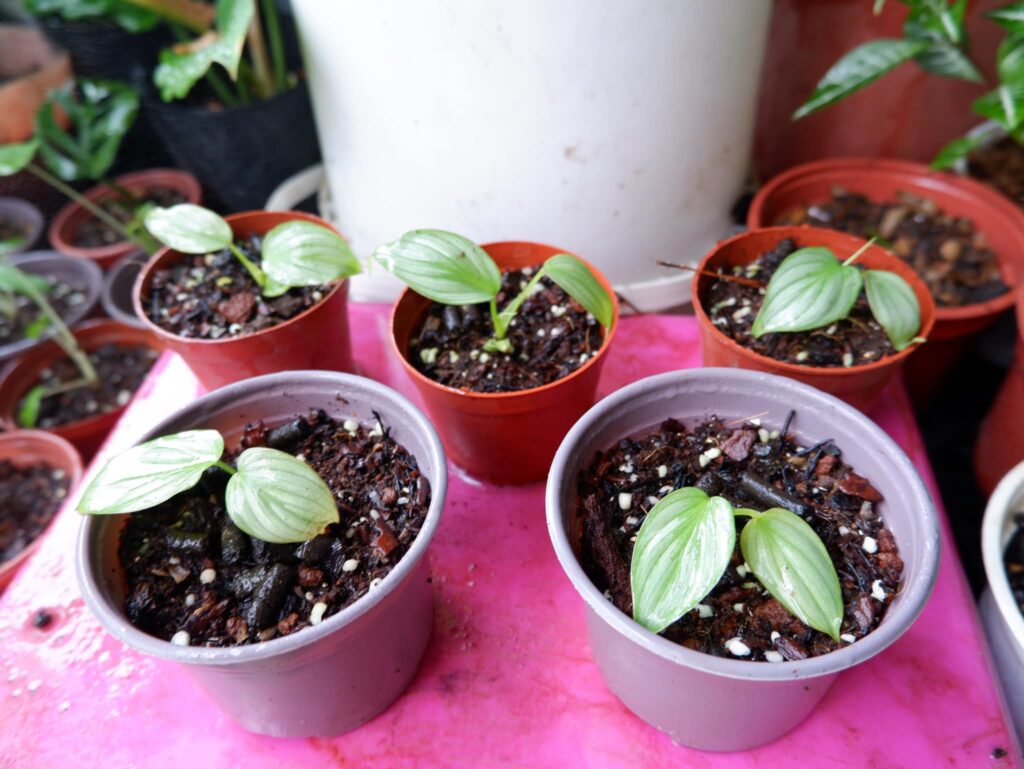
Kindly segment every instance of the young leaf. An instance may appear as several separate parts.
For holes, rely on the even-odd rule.
[[[302,461],[284,452],[267,448],[251,448],[243,452],[236,462],[237,472],[228,482],[225,501],[228,513],[237,527],[256,538],[273,543],[301,542],[311,539],[323,531],[326,526],[340,521],[334,498],[329,488],[316,472]]]
[[[145,215],[145,225],[151,234],[165,245],[179,252],[190,254],[203,254],[215,252],[233,244],[233,235],[230,225],[221,217],[212,211],[193,204],[179,204],[168,208],[154,208]]]
[[[237,79],[238,69],[247,32],[255,10],[255,0],[217,0],[215,29],[188,43],[180,44],[161,52],[160,61],[154,72],[154,80],[164,101],[184,98],[199,79],[204,76],[215,62],[227,70],[232,80]]]
[[[25,295],[30,297],[35,294],[45,294],[49,292],[51,285],[48,279],[42,276],[24,272],[11,263],[0,262],[0,291]]]
[[[659,633],[689,611],[714,588],[727,567],[735,546],[736,530],[731,504],[722,497],[710,497],[700,489],[688,486],[672,492],[659,501],[650,511],[641,527],[633,553],[630,578],[634,604],[633,615],[635,620],[653,632]]]
[[[909,346],[916,338],[921,325],[919,302],[911,286],[901,277],[894,273],[882,270],[865,270],[863,277],[867,299],[873,315],[884,330],[896,350],[902,350]]]
[[[42,385],[38,385],[28,391],[22,399],[18,409],[17,420],[19,426],[26,429],[33,429],[38,423],[39,413],[42,401],[46,393],[46,388]]]
[[[38,150],[38,140],[34,138],[25,142],[8,144],[0,146],[0,176],[10,176],[20,172],[31,162]]]
[[[772,508],[746,522],[740,536],[740,546],[744,559],[760,582],[787,610],[805,624],[838,640],[844,609],[843,601],[837,573],[826,548],[811,526],[793,512],[780,508]]]
[[[929,44],[920,40],[880,39],[864,44],[850,51],[832,66],[818,84],[811,96],[793,115],[794,121],[844,98],[874,81],[901,63],[923,52]]]
[[[1005,28],[1012,32],[1020,32],[1024,31],[1024,2],[1016,2],[993,11],[987,14],[988,18],[992,19]]]
[[[945,76],[976,82],[983,82],[983,77],[965,52],[966,34],[963,25],[952,8],[943,5],[936,8],[926,5],[912,10],[903,26],[906,39],[925,42],[927,47],[914,58],[926,70]]]
[[[827,247],[807,247],[794,252],[785,258],[770,280],[762,306],[751,328],[751,333],[755,338],[767,333],[804,331],[819,328],[847,317],[862,288],[861,271],[852,265],[843,265]]]
[[[262,269],[269,278],[284,287],[314,286],[324,284],[356,274],[360,271],[360,264],[345,240],[326,227],[308,221],[293,221],[278,225],[268,232],[262,243]]]
[[[955,139],[943,147],[932,161],[930,167],[935,170],[943,170],[954,166],[960,159],[965,157],[980,144],[981,137],[967,136]]]
[[[496,264],[484,250],[468,239],[454,233],[437,230],[415,230],[406,233],[397,240],[378,247],[371,256],[374,261],[400,279],[414,291],[431,300],[444,304],[460,305],[481,303],[495,298],[501,287],[501,274]]]
[[[14,236],[9,238],[0,239],[0,256],[7,254],[24,245],[26,241],[26,236]]]
[[[544,273],[570,296],[577,301],[606,328],[611,325],[614,313],[614,306],[610,296],[582,261],[569,254],[555,254],[545,262],[543,267]]]
[[[972,105],[973,111],[982,116],[995,121],[1011,134],[1015,133],[1024,123],[1024,84],[1013,86],[1004,84],[976,99]]]
[[[93,479],[83,494],[77,509],[83,514],[111,514],[135,512],[147,509],[166,501],[175,495],[196,485],[204,471],[219,460],[224,450],[223,437],[215,430],[193,430],[159,438],[139,445],[112,458]]]
[[[27,325],[24,332],[24,336],[29,339],[38,339],[42,334],[50,325],[50,320],[45,314],[40,316]]]

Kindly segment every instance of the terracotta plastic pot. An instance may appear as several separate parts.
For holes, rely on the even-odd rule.
[[[610,689],[639,717],[686,746],[717,751],[747,749],[778,739],[811,713],[839,673],[863,662],[893,644],[916,620],[931,593],[939,563],[940,540],[938,519],[929,494],[909,459],[892,440],[866,416],[839,400],[791,379],[736,369],[690,369],[650,377],[623,388],[596,404],[570,431],[557,452],[548,480],[546,498],[548,528],[559,562],[586,603],[590,647]],[[802,445],[813,445],[829,437],[843,450],[843,457],[885,496],[879,511],[896,539],[904,565],[903,586],[874,632],[827,655],[782,663],[753,662],[708,655],[680,646],[645,629],[619,610],[594,586],[577,560],[580,532],[578,475],[597,452],[672,417],[690,425],[713,414],[726,421],[763,413],[766,426],[780,427],[791,409],[797,411],[791,431]]]
[[[10,197],[0,197],[0,219],[14,223],[24,234],[24,242],[5,251],[0,246],[0,255],[12,256],[27,251],[33,247],[41,234],[44,224],[44,218],[38,208],[26,201]]]
[[[588,263],[588,267],[613,299],[614,307],[613,321],[598,352],[569,376],[540,387],[510,393],[476,393],[445,386],[423,375],[406,359],[410,342],[431,302],[413,291],[406,289],[396,304],[391,317],[391,337],[393,350],[415,384],[433,421],[437,424],[449,456],[453,462],[478,479],[497,484],[519,484],[542,480],[546,475],[558,445],[570,427],[594,401],[600,371],[618,324],[618,303],[611,285],[603,275]],[[524,242],[500,242],[482,246],[503,271],[538,266],[548,258],[564,251],[550,246]]]
[[[144,310],[150,300],[150,290],[154,273],[186,257],[166,247],[151,258],[137,278],[133,291],[133,304],[135,313],[163,346],[181,355],[203,385],[210,390],[254,376],[291,370],[308,369],[343,371],[352,371],[347,306],[348,281],[338,281],[323,300],[294,317],[273,327],[240,337],[216,339],[189,339],[170,333],[151,321]],[[262,235],[281,223],[298,220],[312,222],[338,231],[326,222],[312,215],[294,211],[281,212],[253,211],[226,216],[236,238]]]
[[[17,414],[20,402],[26,393],[38,382],[40,372],[66,356],[63,351],[54,341],[47,341],[10,363],[0,374],[0,424],[7,429],[18,429]],[[154,339],[147,330],[109,320],[88,321],[72,330],[81,348],[90,351],[109,343],[128,346],[143,345],[156,348]],[[69,441],[87,461],[95,454],[124,411],[125,405],[106,413],[45,430]]]
[[[69,498],[82,476],[82,461],[77,451],[64,439],[43,431],[33,430],[16,430],[9,432],[0,433],[0,460],[7,460],[20,467],[45,464],[55,469],[63,471],[69,482],[68,490]],[[32,555],[43,535],[39,536],[14,558],[0,563],[0,593],[4,590],[17,572]]]
[[[103,269],[111,268],[122,256],[138,249],[138,245],[127,240],[101,247],[87,248],[74,245],[78,228],[86,221],[92,218],[92,214],[73,201],[69,201],[58,213],[51,223],[47,234],[54,249],[69,256],[95,261]],[[187,202],[197,204],[201,201],[202,193],[199,183],[193,175],[174,169],[148,169],[119,176],[113,181],[133,194],[140,195],[153,187],[164,187],[173,189],[185,196]],[[98,202],[115,197],[116,193],[108,187],[101,185],[82,193],[91,201]]]
[[[95,264],[73,259],[51,251],[38,251],[20,254],[12,258],[12,262],[25,272],[46,277],[53,280],[84,286],[85,301],[71,309],[64,318],[67,325],[73,326],[91,314],[98,302],[103,280],[101,271]],[[33,348],[42,343],[48,335],[45,331],[40,339],[22,339],[12,343],[0,346],[0,362],[4,362]]]
[[[0,24],[0,76],[0,144],[26,141],[33,135],[37,111],[49,92],[70,81],[72,74],[71,62],[67,52],[55,49],[38,29],[22,25]]]
[[[233,648],[181,647],[142,632],[129,623],[122,609],[126,589],[117,553],[118,538],[125,516],[85,516],[77,542],[77,572],[85,602],[113,636],[144,653],[181,664],[233,719],[250,731],[277,736],[333,736],[360,726],[388,707],[404,690],[414,675],[429,639],[432,623],[432,599],[427,549],[437,529],[445,499],[447,479],[444,451],[430,422],[406,399],[387,387],[364,378],[332,372],[296,371],[255,378],[212,392],[168,418],[143,437],[143,441],[185,429],[214,428],[224,434],[228,446],[237,445],[248,422],[260,418],[269,426],[280,425],[313,408],[322,408],[335,418],[373,419],[376,411],[391,429],[391,435],[415,457],[422,473],[430,482],[432,497],[427,517],[412,546],[377,588],[319,625],[261,643]]]
[[[1024,620],[1006,574],[1004,562],[1004,551],[1016,529],[1015,514],[1024,509],[1024,464],[1019,464],[1010,470],[998,484],[987,504],[981,531],[981,548],[988,585],[980,601],[981,619],[987,635],[998,675],[1017,734],[1024,734]]]
[[[692,300],[700,334],[704,366],[743,368],[786,376],[841,398],[861,410],[869,409],[888,382],[915,351],[916,345],[874,362],[846,367],[817,367],[779,361],[760,354],[738,343],[714,326],[704,306],[713,278],[698,273],[692,285]],[[716,245],[702,260],[700,269],[711,271],[750,263],[786,238],[792,238],[799,247],[827,246],[839,257],[849,256],[865,244],[864,240],[841,232],[803,226],[799,227],[773,227],[741,233]],[[921,337],[930,338],[935,320],[935,307],[930,292],[909,266],[877,245],[872,245],[857,261],[868,268],[889,270],[906,279],[914,290],[921,308]]]
[[[111,318],[125,324],[144,327],[144,322],[135,312],[132,298],[134,285],[148,258],[144,252],[138,250],[123,257],[104,275],[100,299],[104,312]]]

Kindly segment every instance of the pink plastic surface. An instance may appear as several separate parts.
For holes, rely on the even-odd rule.
[[[520,488],[483,487],[454,472],[450,483],[448,504],[430,554],[435,586],[435,630],[422,668],[408,691],[390,710],[357,731],[332,740],[279,740],[247,734],[219,712],[179,667],[141,656],[108,637],[84,607],[74,578],[73,543],[78,527],[77,514],[66,508],[37,553],[0,601],[0,767],[144,767],[148,769],[218,767],[591,767],[1013,767],[1019,749],[1007,728],[970,593],[944,520],[942,565],[934,595],[919,621],[890,650],[840,677],[815,714],[778,743],[744,753],[708,754],[682,748],[629,713],[604,686],[587,645],[583,604],[556,562],[545,527],[542,483]],[[700,364],[694,319],[650,316],[624,319],[602,378],[601,395],[646,375]],[[193,399],[201,390],[181,359],[165,355],[102,453],[126,447],[164,415]],[[351,306],[354,348],[361,371],[416,397],[399,364],[386,358],[386,307]],[[912,457],[938,500],[919,434],[901,387],[892,387],[872,415]],[[31,618],[42,607],[57,617],[45,631],[33,627]],[[758,714],[738,711],[736,718],[756,718]]]

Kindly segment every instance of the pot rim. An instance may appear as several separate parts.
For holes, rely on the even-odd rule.
[[[45,219],[40,209],[29,201],[14,196],[0,196],[0,212],[14,219],[16,223],[22,226],[27,226],[26,241],[25,246],[15,247],[13,251],[6,252],[8,256],[13,256],[28,252],[37,242],[45,225]]]
[[[703,305],[698,294],[703,275],[697,273],[691,285],[691,296],[694,313],[700,322],[710,328],[718,340],[728,348],[744,357],[757,359],[789,376],[799,377],[816,376],[854,376],[899,364],[916,351],[920,344],[913,344],[896,353],[868,363],[861,363],[848,367],[833,367],[807,366],[771,358],[741,344],[724,333],[712,322]],[[761,228],[740,233],[717,243],[703,258],[697,268],[701,270],[708,269],[709,262],[722,250],[733,243],[766,233],[777,233],[780,238],[801,235],[819,236],[830,239],[837,235],[849,240],[851,247],[868,243],[864,239],[842,232],[804,225]],[[912,284],[916,283],[932,308],[929,318],[922,307],[922,326],[917,334],[928,339],[932,333],[937,319],[937,309],[928,288],[916,274],[910,276],[900,274]],[[905,266],[903,262],[876,243],[872,248],[876,255]]]
[[[796,180],[827,179],[837,172],[855,172],[865,179],[900,176],[905,177],[911,190],[923,194],[938,190],[944,192],[957,191],[962,199],[975,209],[989,209],[996,212],[1002,221],[1002,229],[1024,232],[1024,213],[998,192],[975,180],[955,174],[932,170],[927,166],[909,161],[886,158],[841,157],[814,161],[795,166],[775,176],[760,188],[754,196],[748,213],[747,224],[751,230],[764,229],[763,210],[767,201],[778,191]],[[995,298],[958,307],[936,307],[936,322],[966,320],[999,313],[1012,306],[1014,289],[1024,281],[1019,278],[1012,283],[1006,281],[1011,290]],[[1000,252],[996,254],[1001,276],[1005,282],[1010,256]]]
[[[142,267],[132,289],[132,301],[133,307],[142,324],[159,339],[172,344],[186,344],[190,346],[219,346],[246,341],[277,332],[305,318],[322,307],[338,292],[347,289],[348,279],[344,278],[334,281],[320,300],[302,312],[276,325],[245,335],[215,339],[204,339],[184,337],[168,331],[152,321],[142,305],[142,294],[151,282],[153,274],[157,269],[191,256],[164,246],[148,259]],[[269,215],[274,216],[287,216],[292,220],[306,221],[325,226],[340,237],[345,238],[333,225],[317,216],[299,211],[277,211],[251,210],[228,215],[223,218],[230,224]]]
[[[989,587],[1003,621],[1018,647],[1024,648],[1024,618],[1011,590],[1003,562],[1004,549],[1015,528],[1011,519],[1017,508],[1024,509],[1024,461],[1011,469],[999,482],[988,501],[983,518],[981,530],[981,544],[983,563]]]
[[[194,411],[230,410],[235,398],[295,382],[321,384],[324,390],[343,392],[351,398],[387,400],[408,418],[407,426],[424,437],[430,462],[436,469],[436,478],[431,478],[431,502],[422,527],[406,553],[378,586],[338,613],[324,619],[319,625],[251,645],[230,647],[181,647],[135,628],[127,619],[121,609],[107,602],[90,555],[94,530],[102,523],[101,517],[84,515],[75,546],[77,579],[86,603],[108,631],[125,644],[157,657],[183,663],[210,666],[231,666],[266,660],[299,650],[351,624],[383,601],[412,573],[423,557],[437,530],[447,494],[447,469],[445,452],[434,427],[423,413],[400,393],[376,381],[348,373],[308,370],[282,372],[255,377],[222,387],[199,398],[165,418],[138,440],[143,442],[166,432],[171,424],[181,421]]]
[[[425,376],[410,363],[405,353],[398,346],[395,330],[399,309],[411,295],[422,298],[428,302],[434,303],[406,286],[392,307],[389,322],[389,343],[392,351],[410,377],[417,383],[448,394],[484,401],[498,402],[533,396],[548,391],[581,375],[598,361],[605,356],[619,324],[620,312],[618,297],[610,282],[593,264],[575,254],[548,245],[530,241],[496,241],[480,245],[486,252],[487,248],[517,244],[548,249],[573,255],[584,264],[610,295],[613,305],[613,322],[605,331],[601,347],[582,365],[566,376],[541,386],[520,390],[496,393],[480,393],[447,386]],[[501,269],[502,274],[507,270]]]
[[[547,527],[560,564],[591,612],[628,640],[674,664],[731,679],[771,682],[831,676],[873,657],[896,641],[914,622],[926,605],[937,578],[941,544],[938,518],[929,493],[910,460],[898,445],[870,419],[839,399],[797,381],[784,377],[741,369],[705,368],[680,370],[652,376],[626,386],[596,404],[570,430],[555,456],[545,491]],[[576,479],[565,477],[574,455],[581,451],[592,452],[603,448],[584,443],[590,430],[638,396],[655,393],[679,383],[704,380],[713,383],[731,379],[750,391],[779,390],[789,395],[792,404],[807,403],[839,412],[845,421],[859,422],[872,435],[875,445],[894,463],[916,499],[915,512],[923,520],[928,539],[922,545],[923,560],[912,582],[901,585],[902,604],[889,608],[882,623],[867,636],[828,654],[797,661],[766,663],[728,659],[688,649],[647,630],[608,601],[583,571],[563,523],[561,493],[566,484],[575,485]]]

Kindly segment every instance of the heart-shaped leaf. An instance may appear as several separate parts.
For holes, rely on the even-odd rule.
[[[20,172],[30,163],[38,151],[39,144],[36,138],[25,142],[8,144],[0,146],[0,176],[10,176]]]
[[[928,43],[920,40],[880,39],[864,44],[848,52],[833,65],[819,82],[809,99],[794,113],[793,118],[798,119],[840,100],[874,81],[901,63],[919,54],[928,47]]]
[[[687,487],[672,492],[659,501],[648,514],[638,534],[631,565],[631,580],[634,619],[653,632],[659,633],[697,605],[715,586],[727,567],[735,546],[736,531],[731,504],[722,497],[710,497],[700,489]]]
[[[496,264],[482,248],[463,236],[441,230],[416,230],[405,233],[397,240],[377,248],[371,257],[374,261],[400,279],[414,291],[431,300],[444,304],[460,305],[480,303],[494,299],[501,288],[501,274]]]
[[[880,270],[866,270],[863,277],[868,302],[874,317],[885,331],[895,350],[902,350],[909,346],[917,336],[921,325],[920,306],[912,287],[900,276],[892,272]]]
[[[590,313],[606,328],[611,325],[614,313],[614,307],[611,297],[585,264],[578,258],[569,254],[561,253],[550,257],[543,265],[544,273]]]
[[[262,269],[267,276],[281,286],[293,287],[321,285],[356,274],[360,271],[360,264],[345,240],[330,229],[312,222],[302,221],[293,221],[278,225],[267,233],[262,244]]]
[[[219,460],[224,450],[223,437],[215,430],[193,430],[159,438],[139,445],[116,456],[107,463],[94,478],[84,492],[77,509],[83,514],[108,514],[136,512],[153,507],[194,486],[199,480],[203,472]]]
[[[154,208],[145,215],[145,226],[152,235],[165,245],[179,252],[190,254],[204,254],[218,251],[233,244],[233,235],[231,227],[223,218],[208,209],[192,204],[179,204],[168,208]]]
[[[237,472],[228,482],[225,501],[228,513],[237,527],[256,538],[273,543],[301,542],[311,539],[323,531],[326,526],[340,521],[334,498],[329,488],[316,472],[302,461],[284,452],[267,448],[252,448],[243,452],[236,461]]]
[[[772,508],[746,522],[740,536],[740,546],[744,559],[760,582],[787,610],[805,624],[838,640],[844,611],[843,601],[837,573],[824,544],[808,523],[792,512],[781,508]]]
[[[861,271],[851,265],[843,265],[827,247],[808,247],[796,251],[785,258],[773,275],[768,285],[762,306],[751,328],[754,338],[769,333],[806,331],[822,327],[847,317],[862,289]]]

